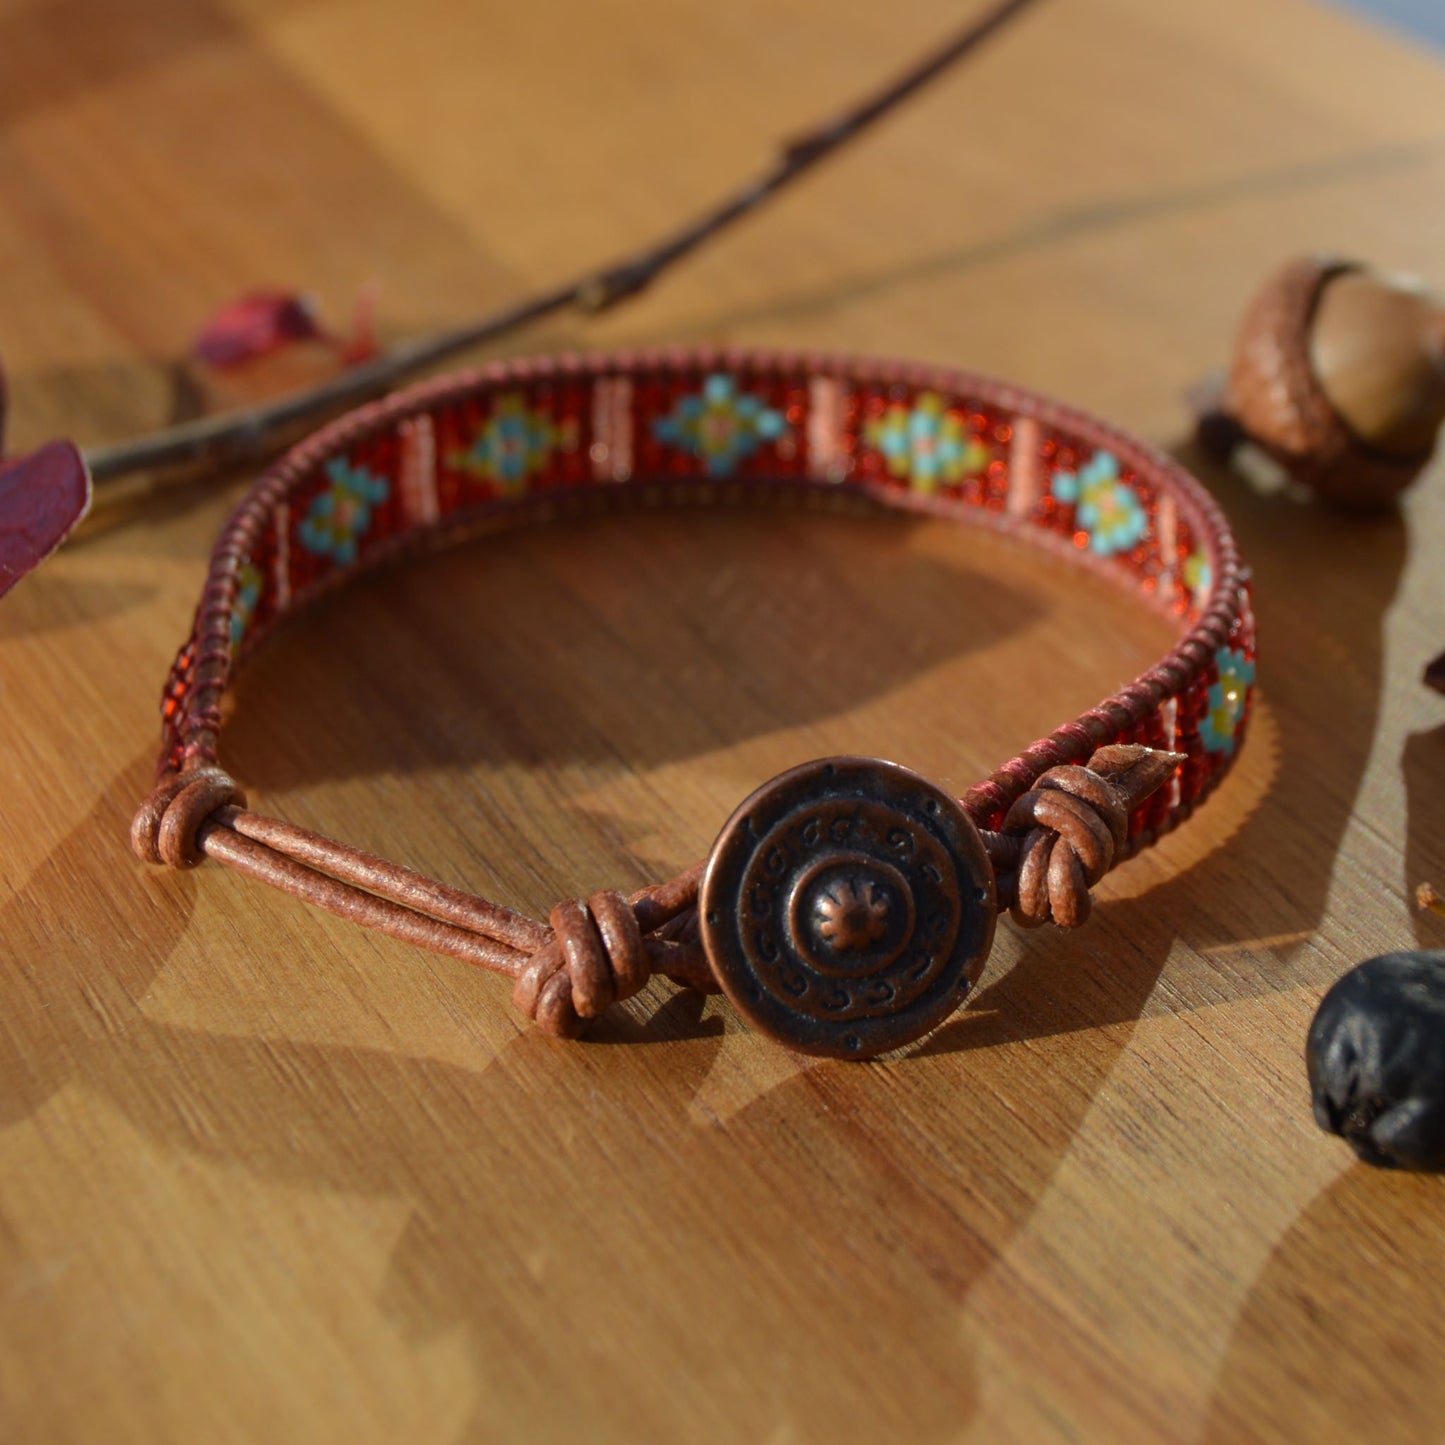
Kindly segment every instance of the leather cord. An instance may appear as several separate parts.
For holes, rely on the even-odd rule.
[[[628,897],[612,889],[599,892],[586,902],[566,899],[552,908],[548,924],[293,824],[245,810],[239,788],[218,768],[163,778],[134,817],[131,845],[141,859],[184,869],[209,856],[336,915],[416,945],[491,969],[515,980],[514,1002],[547,1032],[569,1038],[616,1001],[633,995],[657,972],[688,986],[713,988],[711,973],[699,944],[658,936],[658,930],[695,908],[702,863]]]
[[[1092,906],[1091,888],[1127,854],[1129,812],[1156,790],[1185,759],[1181,754],[1126,745],[1098,748],[1086,766],[1062,765],[1046,771],[1033,788],[1012,803],[999,834],[984,832],[985,846],[995,867],[1001,907],[1008,906],[1017,924],[1032,928],[1051,922],[1070,929],[1087,922]]]
[[[639,991],[658,972],[692,988],[715,989],[707,959],[698,944],[659,936],[663,927],[694,916],[703,863],[628,897],[613,889],[555,905],[546,923],[293,824],[245,810],[238,785],[218,768],[163,778],[135,817],[131,845],[142,860],[189,868],[207,855],[334,914],[403,940],[492,970],[514,979],[513,1003],[549,1034],[574,1038],[584,1022]],[[1183,755],[1131,745],[1098,748],[1087,766],[1061,765],[1049,770],[1009,808],[1001,831],[981,834],[998,879],[1000,901],[1021,925],[1077,927],[1089,919],[1092,887],[1126,854],[1128,814],[1184,761]]]

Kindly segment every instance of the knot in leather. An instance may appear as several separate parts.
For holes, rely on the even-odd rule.
[[[1039,778],[1034,788],[1016,800],[1005,817],[1003,831],[1008,834],[1026,833],[1019,858],[1013,916],[1022,926],[1035,927],[1051,921],[1062,927],[1075,927],[1087,921],[1092,905],[1090,890],[1108,870],[1127,839],[1127,808],[1113,782],[1086,766],[1065,765],[1052,768]]]
[[[244,807],[247,800],[238,785],[222,769],[210,767],[163,777],[133,818],[130,836],[132,849],[142,861],[179,868],[193,867],[203,859],[198,839],[201,825],[219,809],[229,805]]]
[[[531,955],[514,988],[513,1003],[546,1032],[563,1038],[577,1035],[584,1020],[599,1016],[613,1003],[639,992],[652,973],[647,951],[635,913],[625,897],[616,890],[602,890],[586,901],[568,899],[554,906],[549,917],[554,936]]]

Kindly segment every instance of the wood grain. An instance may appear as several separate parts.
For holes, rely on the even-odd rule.
[[[1445,482],[1438,467],[1395,516],[1353,520],[1256,496],[1191,454],[1182,389],[1221,362],[1249,287],[1291,252],[1331,247],[1445,281],[1445,88],[1436,62],[1307,0],[1075,0],[1043,7],[837,163],[626,309],[518,338],[516,350],[703,339],[897,353],[990,369],[1088,406],[1186,456],[1228,507],[1257,576],[1263,697],[1249,748],[1225,789],[1189,827],[1105,882],[1094,922],[1074,936],[1001,930],[978,1002],[910,1055],[865,1068],[795,1059],[745,1031],[726,1006],[651,987],[581,1047],[529,1033],[498,980],[359,931],[211,867],[167,877],[132,862],[123,832],[149,776],[159,686],[193,607],[209,542],[242,477],[109,509],[0,608],[3,966],[0,982],[0,1417],[12,1441],[772,1440],[1439,1440],[1445,1415],[1442,1185],[1367,1171],[1310,1121],[1301,1048],[1322,989],[1363,955],[1445,936],[1406,902],[1421,877],[1445,885],[1445,714],[1417,676],[1445,639]],[[13,383],[15,449],[61,433],[97,441],[277,383],[276,371],[218,384],[179,360],[208,310],[248,286],[302,284],[337,318],[374,278],[386,327],[408,333],[537,286],[654,233],[752,167],[765,149],[950,29],[957,6],[559,1],[511,8],[307,0],[0,0],[0,340]],[[226,760],[267,809],[524,907],[659,876],[700,855],[738,798],[782,767],[832,750],[888,754],[960,788],[1158,656],[1164,625],[1107,587],[1014,544],[937,524],[755,510],[620,517],[476,543],[331,599],[275,638],[244,676]]]

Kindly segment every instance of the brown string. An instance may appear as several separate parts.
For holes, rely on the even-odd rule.
[[[245,810],[242,791],[220,768],[205,768],[163,777],[137,813],[131,831],[132,848],[143,861],[189,868],[208,855],[326,911],[397,938],[513,977],[516,1005],[548,1033],[569,1037],[615,1002],[636,994],[656,972],[703,990],[717,987],[695,933],[695,906],[702,863],[628,898],[616,890],[601,891],[586,902],[565,899],[551,910],[550,925],[293,824]]]
[[[985,844],[996,871],[1000,905],[1010,907],[1014,920],[1026,928],[1050,922],[1073,928],[1087,921],[1092,907],[1091,889],[1108,870],[1127,855],[1129,813],[1172,775],[1185,756],[1135,745],[1110,745],[1096,750],[1086,766],[1060,765],[1047,770],[1032,788],[1013,802],[1004,819],[1002,833],[984,833]]]
[[[218,819],[236,831],[312,869],[462,929],[489,936],[518,954],[527,954],[543,945],[549,936],[546,926],[526,915],[436,881],[403,866],[287,822],[234,808],[221,811]]]
[[[198,840],[201,826],[217,809],[233,804],[244,805],[244,794],[222,769],[211,767],[163,778],[139,809],[133,821],[130,836],[133,850],[142,861],[182,868],[195,866],[201,859]]]
[[[219,768],[206,768],[163,778],[135,816],[131,836],[133,850],[145,861],[189,868],[207,855],[334,914],[406,941],[513,977],[513,1003],[546,1032],[566,1038],[662,973],[689,987],[717,988],[696,935],[696,901],[703,863],[629,898],[615,890],[601,890],[587,900],[562,900],[551,911],[548,924],[290,823],[247,811],[239,787]],[[1097,748],[1087,766],[1061,765],[1050,769],[1009,807],[1001,832],[982,834],[998,878],[1000,902],[1022,926],[1079,926],[1090,916],[1093,886],[1125,853],[1128,813],[1171,776],[1184,757],[1133,744]]]

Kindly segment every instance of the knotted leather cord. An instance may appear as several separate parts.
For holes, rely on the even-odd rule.
[[[1005,817],[1001,833],[984,832],[984,841],[997,875],[1001,906],[1009,906],[1016,923],[1034,928],[1048,922],[1075,928],[1088,920],[1092,905],[1091,889],[1128,848],[1128,814],[1159,787],[1185,759],[1182,754],[1118,744],[1096,750],[1087,766],[1063,765],[1045,771],[1035,787],[1014,801]]]
[[[626,896],[606,889],[586,901],[566,900],[552,909],[550,925],[301,827],[248,811],[236,783],[217,767],[163,778],[137,813],[130,838],[141,860],[185,869],[211,857],[337,915],[406,941],[513,977],[517,1006],[549,1032],[570,1037],[584,1019],[598,1016],[613,1002],[633,995],[657,972],[708,992],[716,988],[700,945],[658,937],[656,931],[695,907],[701,862],[669,881]]]
[[[516,1005],[548,1032],[566,1036],[660,972],[692,988],[716,988],[696,933],[696,897],[704,863],[626,897],[612,889],[554,906],[546,923],[305,829],[249,811],[240,789],[216,763],[222,701],[235,661],[232,636],[240,573],[270,528],[285,528],[285,506],[323,467],[361,443],[466,402],[543,379],[581,386],[698,377],[722,369],[751,378],[827,378],[842,385],[927,388],[988,403],[1095,449],[1109,449],[1174,505],[1208,558],[1213,580],[1193,625],[1167,657],[1097,706],[1026,749],[964,795],[963,806],[979,827],[999,878],[1001,900],[1022,924],[1076,926],[1089,916],[1090,889],[1103,873],[1181,822],[1227,771],[1232,754],[1181,798],[1130,835],[1127,815],[1183,760],[1182,755],[1115,745],[1201,683],[1219,650],[1251,628],[1245,575],[1223,514],[1197,482],[1170,460],[1082,413],[972,375],[886,364],[756,353],[695,352],[512,363],[416,387],[361,409],[299,444],[251,488],[218,540],[191,638],[178,657],[167,692],[167,740],[155,789],[133,820],[132,848],[144,860],[184,868],[210,856],[335,914],[513,978]],[[729,483],[725,500],[743,500],[784,487],[815,501],[860,494],[896,507],[989,522],[1078,556],[1077,546],[1018,519],[844,475],[825,482],[805,473],[793,480],[760,475]],[[426,538],[465,535],[469,524],[494,522],[502,511],[494,504],[413,525],[362,563],[372,566]],[[670,477],[579,493],[614,501],[641,488],[646,500],[694,500],[718,484]],[[340,566],[276,609],[278,616],[362,569]],[[564,493],[544,497],[548,512],[565,510]],[[514,504],[509,510],[520,521],[530,510]]]

